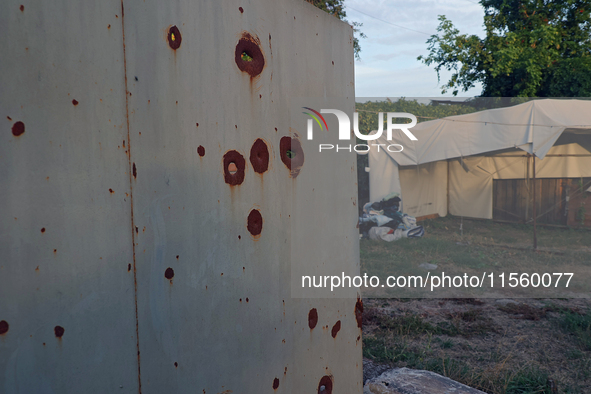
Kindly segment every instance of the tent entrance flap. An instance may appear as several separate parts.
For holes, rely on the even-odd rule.
[[[442,217],[447,215],[447,182],[448,167],[446,161],[439,161],[415,166],[401,167],[399,172],[402,191],[401,195],[404,212],[412,216],[419,217],[437,214]]]
[[[449,181],[449,208],[452,215],[476,218],[493,219],[493,214],[492,206],[493,198],[493,177],[491,173],[481,166],[488,158],[480,156],[460,159],[456,159],[450,160]]]

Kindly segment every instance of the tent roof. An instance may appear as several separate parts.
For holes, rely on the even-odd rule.
[[[405,148],[401,153],[387,153],[400,165],[414,165],[460,157],[464,157],[511,148],[518,148],[543,159],[549,150],[565,130],[579,134],[591,134],[591,101],[575,100],[539,99],[511,107],[481,111],[474,113],[449,117],[420,123],[409,130],[417,137],[418,141],[411,141],[399,130],[393,130],[392,141],[387,141],[385,133],[375,142],[388,145],[394,143],[400,144]]]

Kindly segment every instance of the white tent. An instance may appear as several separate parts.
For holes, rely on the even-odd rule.
[[[394,130],[392,142],[382,136],[374,143],[388,145],[396,143],[405,147],[401,153],[391,153],[384,149],[369,151],[370,179],[370,201],[377,201],[392,192],[401,192],[404,212],[417,217],[435,214],[446,216],[448,212],[454,215],[478,218],[492,219],[493,179],[528,179],[533,175],[539,178],[562,178],[591,177],[591,101],[573,100],[539,99],[511,107],[484,111],[423,122],[411,129],[418,141],[410,141],[402,131]],[[533,173],[528,155],[536,156],[537,174]]]

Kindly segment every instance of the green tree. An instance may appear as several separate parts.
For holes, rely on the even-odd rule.
[[[353,26],[354,34],[356,34],[360,37],[354,36],[353,46],[354,44],[354,52],[356,59],[360,60],[360,52],[361,50],[359,42],[359,38],[366,38],[366,35],[360,31],[360,27],[362,27],[362,23],[354,22],[350,22],[346,20],[346,13],[343,7],[344,3],[344,0],[305,0],[308,2],[334,16],[346,22],[351,24]]]
[[[445,16],[441,16],[437,34],[427,40],[429,55],[417,58],[427,65],[434,65],[439,78],[442,69],[454,72],[449,81],[442,86],[442,93],[450,91],[456,96],[460,89],[466,91],[479,82],[483,84],[482,97],[591,97],[591,0],[481,0],[480,4],[484,7],[484,17],[485,37],[461,34]]]

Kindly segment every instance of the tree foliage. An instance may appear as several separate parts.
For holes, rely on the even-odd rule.
[[[402,98],[395,101],[388,99],[384,101],[368,101],[364,103],[356,103],[356,110],[359,114],[358,124],[359,130],[362,134],[368,134],[372,131],[378,129],[378,113],[399,112],[411,113],[416,116],[418,122],[426,121],[451,116],[475,112],[478,110],[472,106],[464,104],[442,105],[431,103],[421,103],[416,100],[409,100]],[[402,119],[395,121],[398,123],[408,122],[408,119]],[[386,130],[386,116],[384,116],[384,122],[383,129]]]
[[[362,27],[362,23],[354,22],[350,22],[346,20],[346,13],[343,7],[344,5],[344,0],[305,0],[308,2],[345,22],[349,23],[353,26],[354,34],[353,44],[354,48],[354,52],[356,59],[360,60],[360,52],[361,50],[359,42],[359,38],[366,38],[365,34],[360,31],[360,27]],[[355,37],[356,33],[359,37]]]
[[[450,80],[442,86],[442,93],[450,91],[456,96],[460,89],[466,91],[480,81],[483,85],[482,97],[583,97],[591,95],[591,0],[480,0],[485,12],[484,21],[486,36],[482,39],[475,35],[461,34],[445,16],[441,16],[437,34],[427,40],[429,56],[418,56],[426,65],[434,65],[439,77],[441,70],[453,71]]]

